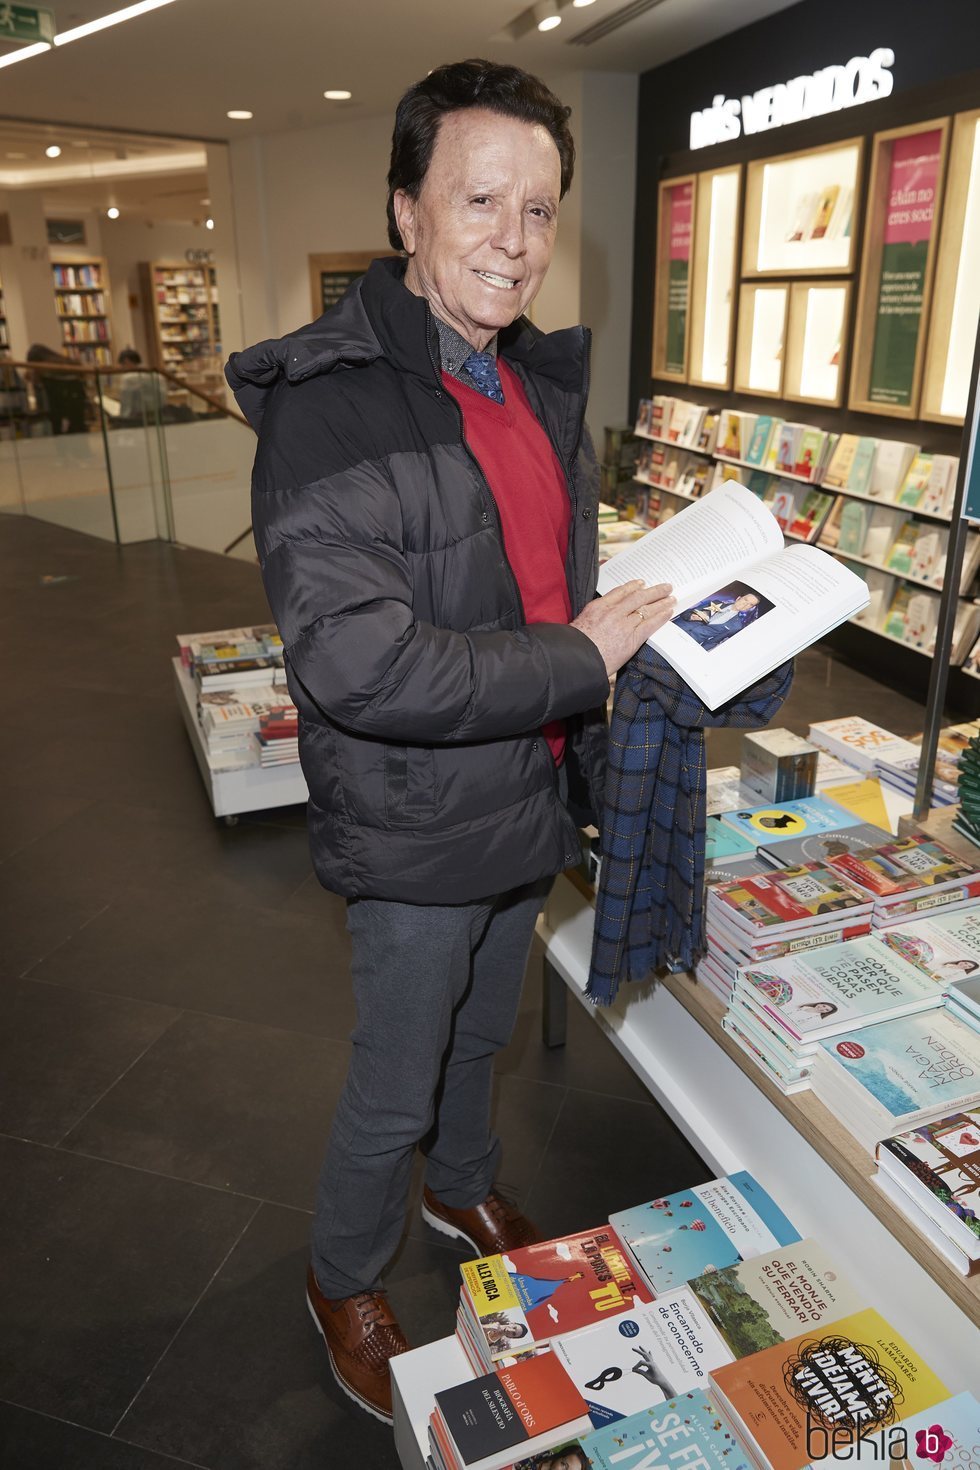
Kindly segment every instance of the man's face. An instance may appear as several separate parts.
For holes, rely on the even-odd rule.
[[[754,594],[749,593],[739,596],[734,603],[734,607],[739,611],[745,611],[758,606],[759,598]]]
[[[560,159],[556,145],[546,129],[482,109],[467,109],[447,115],[440,125],[430,164],[417,200],[398,190],[394,197],[396,220],[410,258],[405,285],[428,299],[435,312],[481,351],[497,331],[522,314],[537,294],[550,263],[555,243],[560,186]]]

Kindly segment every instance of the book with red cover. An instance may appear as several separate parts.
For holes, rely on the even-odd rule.
[[[552,1353],[546,1353],[435,1393],[437,1424],[444,1427],[462,1465],[509,1466],[529,1452],[591,1431],[591,1423],[584,1400],[557,1359]]]
[[[829,922],[829,916],[837,916],[836,922],[843,923],[845,917],[870,912],[871,902],[866,895],[857,890],[828,864],[808,863],[713,886],[708,893],[708,921],[714,912],[720,913],[741,930],[760,935],[783,929],[818,926],[822,921]]]
[[[885,905],[905,894],[925,888],[935,893],[962,883],[970,890],[972,884],[980,885],[980,873],[975,864],[964,861],[941,843],[920,832],[862,852],[846,852],[828,859],[829,865],[860,889],[872,894]]]
[[[461,1265],[463,1288],[461,1301],[472,1310],[472,1326],[482,1328],[491,1358],[495,1359],[547,1343],[554,1336],[562,1335],[652,1300],[651,1293],[636,1270],[615,1230],[607,1225]]]

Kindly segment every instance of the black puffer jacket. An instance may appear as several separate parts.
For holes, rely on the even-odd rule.
[[[227,377],[259,438],[253,477],[253,523],[265,588],[284,641],[289,689],[300,710],[300,755],[310,791],[309,816],[313,861],[322,884],[340,894],[446,904],[477,899],[559,871],[577,856],[576,826],[558,800],[556,770],[540,726],[554,718],[569,717],[568,770],[571,797],[580,817],[600,808],[607,676],[596,646],[575,628],[525,624],[517,585],[505,555],[497,510],[485,478],[463,441],[460,412],[438,376],[438,341],[427,303],[402,285],[403,261],[377,261],[336,307],[296,333],[231,356]],[[597,475],[584,423],[589,335],[580,327],[545,336],[522,320],[500,338],[500,350],[517,373],[566,470],[574,511],[567,569],[574,616],[592,598],[595,588]]]

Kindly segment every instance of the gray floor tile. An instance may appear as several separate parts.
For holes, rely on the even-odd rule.
[[[0,1223],[0,1399],[99,1430],[110,1432],[255,1211],[255,1202],[215,1190],[205,1189],[18,1141],[0,1138],[0,1176],[6,1181]]]
[[[4,1470],[180,1470],[186,1463],[50,1417],[7,1404],[0,1404],[0,1448]]]

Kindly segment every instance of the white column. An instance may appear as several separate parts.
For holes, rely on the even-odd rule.
[[[0,214],[6,215],[9,225],[10,244],[0,245],[0,268],[11,353],[14,360],[23,361],[30,346],[38,342],[60,352],[62,346],[61,328],[56,312],[53,280],[48,249],[45,219],[40,191],[10,190],[0,194]]]

